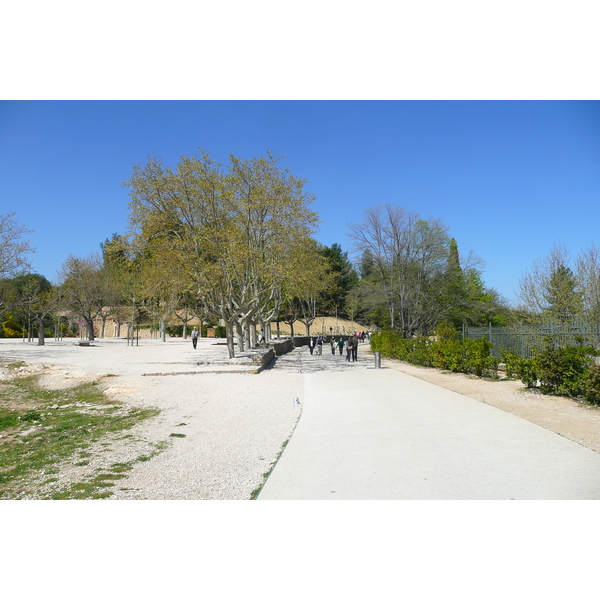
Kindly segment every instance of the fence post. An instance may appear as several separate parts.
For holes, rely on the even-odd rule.
[[[521,355],[524,359],[525,355],[524,340],[524,336],[523,321],[520,322],[521,337],[520,335],[521,341]]]

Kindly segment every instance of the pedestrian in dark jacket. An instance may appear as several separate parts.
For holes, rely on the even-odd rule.
[[[322,338],[320,334],[317,338],[316,343],[317,355],[322,355],[323,338]]]
[[[347,348],[346,361],[350,361],[352,356],[353,348],[352,343],[353,345],[353,338],[349,338],[347,341]]]

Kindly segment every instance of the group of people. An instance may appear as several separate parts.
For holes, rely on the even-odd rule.
[[[355,332],[345,341],[343,336],[336,340],[332,335],[330,341],[331,352],[333,356],[338,348],[340,357],[342,354],[346,345],[346,361],[357,361],[358,343],[370,340],[370,332]],[[323,336],[319,334],[317,338],[310,338],[309,343],[309,348],[311,355],[315,353],[318,355],[322,355],[324,340]],[[191,336],[193,348],[196,349],[199,335],[198,327],[194,327]],[[264,336],[259,340],[264,342]]]
[[[335,355],[337,347],[340,357],[343,353],[345,345],[346,347],[346,361],[357,361],[357,354],[359,341],[364,341],[365,338],[362,333],[358,335],[356,332],[345,341],[343,337],[340,337],[337,341],[332,335],[330,342],[331,354]],[[315,338],[311,338],[309,342],[309,348],[311,355],[315,353],[320,356],[322,353],[324,342],[322,335],[319,335]]]

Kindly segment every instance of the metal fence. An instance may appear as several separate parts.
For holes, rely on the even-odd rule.
[[[573,321],[568,323],[556,323],[548,322],[537,325],[523,325],[512,327],[463,327],[463,339],[477,339],[485,337],[492,345],[491,355],[500,358],[503,350],[510,351],[524,357],[530,357],[534,355],[534,350],[544,347],[545,340],[550,335],[554,343],[560,346],[583,344],[593,346],[600,350],[600,327],[598,323],[593,324],[585,321]]]

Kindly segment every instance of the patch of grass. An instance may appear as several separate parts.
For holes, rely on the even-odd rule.
[[[172,433],[171,432],[170,437],[183,438],[187,437],[186,436],[185,434],[176,433]]]
[[[267,480],[280,458],[288,443],[289,439],[283,442],[281,449],[276,458],[267,472],[263,473],[263,480],[260,484],[252,493],[250,497],[251,500],[255,500],[259,495]]]
[[[19,497],[27,489],[29,480],[41,474],[52,474],[58,472],[53,466],[67,459],[76,458],[80,460],[79,467],[89,463],[90,453],[85,451],[93,444],[101,442],[106,435],[128,430],[140,421],[156,416],[161,411],[152,408],[140,409],[128,409],[104,396],[97,382],[89,382],[68,389],[48,390],[38,387],[38,376],[27,376],[3,382],[0,388],[0,424],[0,433],[3,437],[0,447],[0,499],[9,499]],[[60,499],[90,497],[98,497],[98,489],[114,485],[111,481],[117,476],[111,472],[98,475],[90,481],[56,494]],[[27,436],[20,435],[27,430]],[[100,497],[107,497],[103,491]]]
[[[26,366],[26,363],[22,361],[7,363],[4,368],[15,370],[14,369],[20,368]]]
[[[161,442],[153,444],[155,449],[151,454],[141,456],[131,461],[119,463],[113,463],[108,470],[103,470],[92,478],[86,481],[79,482],[71,485],[67,488],[50,494],[50,498],[55,500],[76,499],[99,499],[111,497],[113,491],[105,488],[114,487],[116,481],[125,478],[128,471],[130,471],[137,462],[143,462],[149,460],[168,447],[168,443]]]

